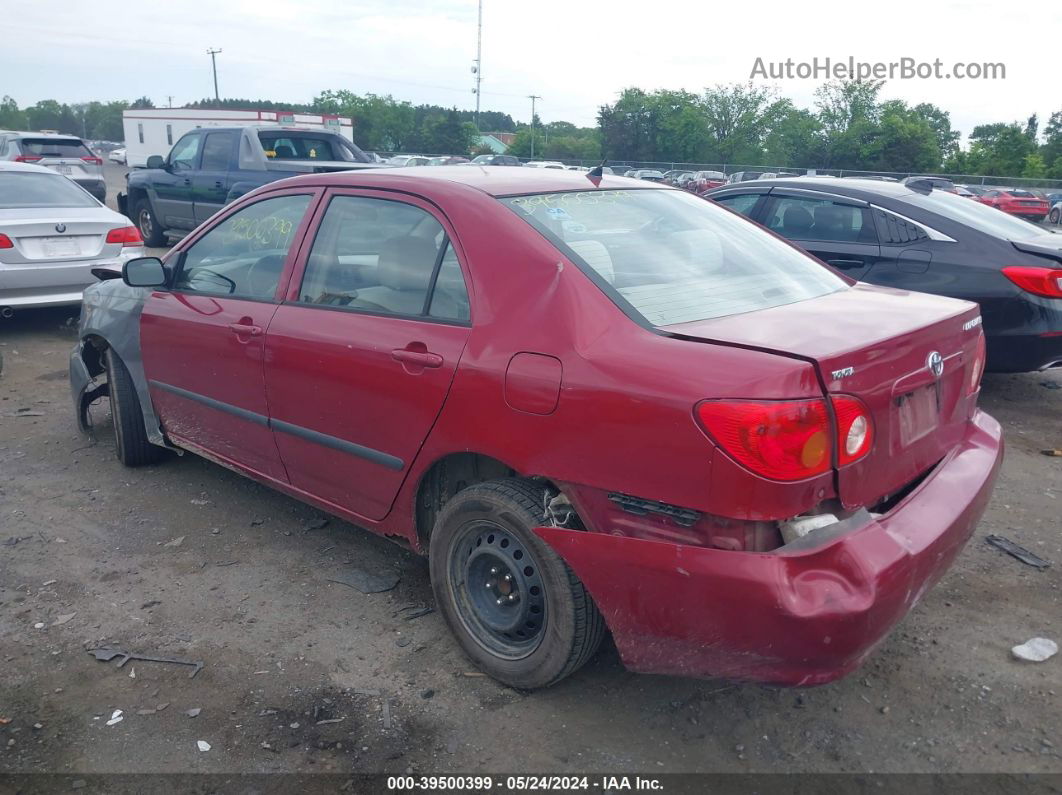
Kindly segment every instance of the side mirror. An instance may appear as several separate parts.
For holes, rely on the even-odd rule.
[[[163,157],[158,155],[152,155],[147,158],[146,167],[150,169],[163,169],[165,166],[165,161]]]
[[[125,284],[134,287],[156,287],[165,286],[168,281],[168,274],[161,260],[156,257],[143,257],[129,260],[124,263],[122,270],[122,278]]]

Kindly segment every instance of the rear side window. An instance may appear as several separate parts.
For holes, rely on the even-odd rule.
[[[899,245],[928,239],[928,235],[923,228],[915,224],[886,211],[875,209],[874,214],[878,221],[879,235],[880,242],[884,244]]]
[[[65,177],[58,175],[21,172],[0,172],[0,209],[33,208],[91,207],[98,206],[98,202],[76,184]]]
[[[628,314],[648,325],[665,326],[759,310],[805,300],[847,288],[845,281],[797,249],[707,201],[681,190],[626,189],[540,194],[499,199],[557,246],[568,258],[593,275],[595,282]]]
[[[311,198],[307,195],[288,195],[263,200],[250,205],[221,221],[184,252],[175,288],[182,291],[264,300],[273,300],[287,255]]]
[[[371,162],[368,156],[352,145],[333,136],[306,134],[289,134],[278,132],[263,131],[258,133],[261,144],[267,158],[271,160],[289,160]]]
[[[722,197],[714,200],[727,207],[746,216],[751,216],[762,194],[741,194]]]
[[[876,243],[877,239],[868,209],[824,199],[816,199],[801,197],[780,197],[775,200],[766,220],[767,227],[789,239],[796,240],[863,243]]]
[[[390,200],[338,195],[331,200],[308,258],[299,300],[308,303],[376,313],[406,316],[423,316],[456,321],[468,321],[470,316],[468,296],[459,262],[442,226],[432,215],[415,206]]]
[[[73,138],[69,139],[23,138],[21,142],[22,154],[46,157],[78,158],[92,156],[92,152],[88,148],[80,139]]]

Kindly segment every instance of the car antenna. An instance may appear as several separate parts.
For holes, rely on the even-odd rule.
[[[587,177],[591,179],[600,179],[603,175],[603,169],[607,163],[607,159],[603,159],[600,164],[596,167],[587,172]]]

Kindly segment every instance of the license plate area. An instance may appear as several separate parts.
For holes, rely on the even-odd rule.
[[[896,399],[898,416],[899,441],[901,447],[906,447],[933,432],[939,426],[939,399],[937,386],[934,384],[919,388]]]
[[[40,239],[41,253],[48,258],[74,257],[81,256],[81,249],[79,240],[76,238],[58,237],[45,237]]]

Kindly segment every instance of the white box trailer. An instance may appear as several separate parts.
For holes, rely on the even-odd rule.
[[[150,155],[166,156],[175,142],[188,131],[203,127],[230,127],[254,125],[273,125],[309,129],[327,130],[338,133],[352,142],[353,119],[327,114],[308,114],[284,111],[264,110],[214,110],[171,108],[123,110],[123,122],[127,165],[131,167],[144,166]]]

